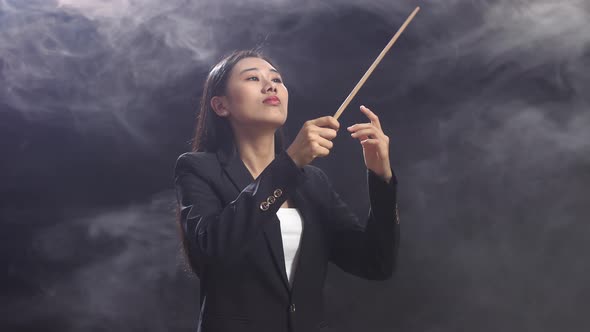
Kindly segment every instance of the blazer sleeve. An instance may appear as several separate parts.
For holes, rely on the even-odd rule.
[[[206,168],[212,167],[212,163],[202,163],[193,153],[186,153],[178,157],[175,168],[175,186],[178,202],[180,206],[180,223],[181,229],[189,248],[188,257],[202,270],[203,264],[216,263],[229,263],[238,258],[248,250],[249,245],[261,229],[263,224],[270,221],[285,200],[288,193],[292,192],[304,177],[304,171],[296,165],[287,153],[283,151],[277,155],[274,159],[253,182],[246,186],[233,201],[223,207],[215,191],[216,184],[207,175]],[[261,206],[262,201],[268,201],[271,196],[273,203],[268,205],[267,209]],[[215,173],[210,168],[207,173]]]
[[[329,222],[328,241],[330,249],[330,261],[345,271],[362,278],[370,280],[385,280],[391,278],[396,265],[400,237],[399,222],[397,207],[397,179],[394,172],[389,184],[371,170],[367,168],[367,180],[369,192],[370,206],[367,221],[363,224],[334,190],[325,173],[321,173],[328,185],[329,206],[328,210]]]

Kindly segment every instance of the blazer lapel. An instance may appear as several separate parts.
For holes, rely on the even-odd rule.
[[[305,257],[309,255],[314,255],[315,251],[313,247],[315,245],[313,237],[313,229],[312,227],[314,214],[310,211],[311,207],[310,202],[305,197],[302,192],[302,189],[298,188],[292,197],[296,207],[300,213],[303,221],[303,228],[300,240],[297,264],[294,267],[294,272],[292,276],[292,287],[291,292],[294,288],[298,279],[305,280],[305,274],[307,270],[305,263],[311,261]]]
[[[238,152],[230,152],[220,149],[217,153],[218,159],[220,163],[226,172],[228,176],[236,188],[240,192],[249,184],[254,181],[254,179],[249,171],[240,158]]]
[[[289,290],[289,285],[286,273],[281,231],[279,218],[275,214],[272,221],[263,226],[263,231],[270,251],[272,255],[275,267],[281,278],[285,287]],[[225,170],[228,176],[236,188],[240,193],[244,188],[255,180],[235,150],[231,152],[220,150],[216,153],[222,166]]]
[[[280,221],[276,215],[275,215],[272,222],[267,223],[264,227],[264,232],[267,243],[274,259],[275,265],[281,277],[284,286],[289,290],[289,284],[286,272],[284,253],[280,224]]]

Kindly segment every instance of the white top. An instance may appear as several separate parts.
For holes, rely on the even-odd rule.
[[[286,273],[288,278],[289,284],[292,285],[292,276],[296,267],[299,254],[300,239],[303,228],[302,218],[297,208],[279,208],[276,214],[280,221],[280,226],[282,238],[284,256],[285,260]]]

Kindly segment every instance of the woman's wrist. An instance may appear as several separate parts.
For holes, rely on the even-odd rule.
[[[286,151],[287,156],[288,156],[293,162],[298,168],[302,168],[303,166],[298,160],[294,154],[288,149]]]
[[[377,177],[379,178],[388,184],[392,181],[393,175],[391,169],[388,170],[383,174],[378,173],[370,169],[367,169],[371,172]]]
[[[390,171],[392,170],[388,170],[384,176],[382,176],[382,180],[383,178],[385,182],[389,184],[390,183],[393,176],[392,172]]]
[[[390,175],[388,176],[382,177],[382,178],[385,182],[389,184],[391,181],[392,175]]]

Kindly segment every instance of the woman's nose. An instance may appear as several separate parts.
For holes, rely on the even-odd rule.
[[[271,80],[267,80],[265,86],[264,85],[264,90],[265,92],[274,91],[276,92],[277,90],[276,83]]]

